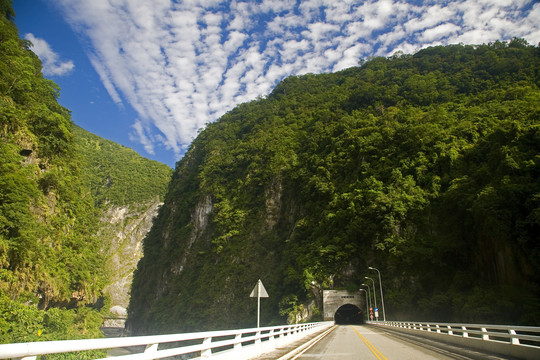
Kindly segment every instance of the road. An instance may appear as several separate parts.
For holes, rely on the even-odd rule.
[[[301,360],[314,359],[337,360],[349,359],[354,360],[410,360],[433,359],[441,360],[452,359],[462,359],[462,357],[456,356],[441,350],[437,350],[430,347],[429,349],[395,337],[373,327],[353,325],[349,326],[338,326],[338,327],[328,335],[310,348],[305,352],[293,359]]]

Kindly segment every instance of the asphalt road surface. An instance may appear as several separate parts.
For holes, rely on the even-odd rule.
[[[294,359],[314,359],[337,360],[349,359],[354,360],[358,359],[365,360],[407,360],[438,359],[442,360],[451,359],[462,359],[462,357],[456,356],[443,350],[439,350],[432,347],[427,348],[423,347],[421,343],[414,344],[408,341],[397,338],[373,327],[361,326],[354,325],[348,326],[343,325],[338,327],[325,337],[299,356],[294,357]]]

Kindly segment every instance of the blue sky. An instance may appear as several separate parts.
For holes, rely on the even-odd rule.
[[[43,60],[45,76],[57,82],[62,89],[60,103],[72,111],[72,118],[75,123],[96,134],[132,148],[144,156],[173,166],[183,155],[198,131],[240,103],[268,94],[281,79],[290,75],[331,72],[357,65],[359,60],[374,56],[389,56],[396,52],[413,53],[424,47],[459,43],[478,44],[521,37],[533,44],[540,43],[540,3],[533,0],[406,1],[402,0],[361,1],[351,0],[277,0],[229,1],[207,0],[15,0],[16,22],[22,36],[34,42],[33,51]]]

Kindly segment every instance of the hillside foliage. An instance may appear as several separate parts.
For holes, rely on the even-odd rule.
[[[151,200],[156,196],[162,201],[173,170],[161,163],[144,158],[131,149],[93,134],[75,125],[73,129],[78,153],[85,159],[85,165],[83,169],[83,177],[93,191],[92,195],[97,206],[103,208],[109,204],[122,206],[132,204],[140,204]]]
[[[127,308],[132,275],[138,261],[142,255],[141,244],[152,223],[152,219],[163,200],[173,170],[165,164],[144,158],[131,149],[102,138],[74,125],[73,130],[78,152],[85,161],[81,171],[84,181],[90,189],[96,206],[100,212],[100,219],[98,232],[105,257],[104,267],[109,275],[104,292],[109,298],[111,307],[119,306]]]
[[[0,343],[5,343],[95,337],[101,336],[100,327],[108,307],[103,292],[109,277],[105,270],[105,250],[108,246],[98,234],[101,224],[99,220],[105,203],[124,204],[147,200],[151,197],[163,196],[172,171],[167,166],[142,158],[131,150],[98,137],[74,126],[69,111],[58,104],[60,89],[55,83],[43,77],[41,61],[30,49],[30,43],[20,38],[13,20],[15,15],[10,0],[0,0]],[[112,180],[107,186],[102,186],[106,178]],[[101,152],[88,146],[102,147]]]
[[[294,312],[314,302],[316,315],[322,310],[321,291],[327,288],[357,290],[371,273],[367,266],[379,267],[383,275],[387,315],[390,319],[540,324],[540,218],[540,50],[521,39],[490,44],[441,46],[424,49],[413,55],[372,58],[356,67],[332,74],[294,76],[283,80],[268,96],[239,106],[202,131],[178,165],[163,206],[144,243],[144,255],[135,274],[129,313],[131,328],[144,333],[254,326],[256,303],[247,296],[260,277],[271,297],[262,301],[262,324],[281,323]]]
[[[99,326],[82,326],[78,332],[74,322],[77,317],[81,324],[90,323],[93,315],[80,306],[96,302],[106,281],[101,265],[100,242],[96,235],[97,215],[90,192],[80,179],[80,161],[75,148],[69,111],[58,104],[59,87],[41,75],[41,61],[29,49],[29,42],[20,39],[16,27],[12,22],[13,14],[10,2],[3,0],[0,25],[0,277],[0,338],[2,342],[15,342],[68,337],[75,332],[80,336],[98,331]],[[46,310],[57,307],[56,313]]]

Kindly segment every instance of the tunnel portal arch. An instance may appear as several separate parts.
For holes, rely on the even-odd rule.
[[[362,310],[366,305],[359,292],[351,292],[344,290],[323,290],[323,316],[325,321],[336,321],[336,323],[341,323],[354,320],[346,320],[348,319],[354,318],[355,323],[361,323],[365,315]]]
[[[359,307],[355,305],[351,304],[345,304],[338,308],[335,313],[334,318],[334,323],[343,325],[347,324],[362,324],[364,321],[364,316],[365,316]]]

